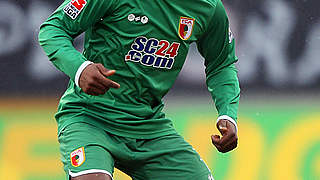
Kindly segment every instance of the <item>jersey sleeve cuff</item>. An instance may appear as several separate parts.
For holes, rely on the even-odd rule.
[[[237,133],[238,131],[238,129],[236,121],[232,118],[226,115],[221,115],[223,116],[219,116],[217,120],[217,124],[220,120],[223,120],[224,119],[229,121],[235,125],[236,131]]]
[[[92,64],[94,63],[90,61],[86,61],[82,63],[78,69],[75,76],[75,82],[76,86],[80,87],[79,86],[79,82],[81,74],[86,67],[91,64]]]

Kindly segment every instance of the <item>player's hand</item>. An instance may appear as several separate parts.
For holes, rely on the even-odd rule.
[[[238,143],[238,139],[235,125],[229,121],[227,120],[221,120],[217,123],[217,127],[220,132],[222,136],[221,138],[219,135],[212,135],[211,137],[213,145],[217,148],[219,152],[225,153],[230,151],[236,148]]]
[[[115,74],[115,70],[109,70],[105,68],[102,64],[90,64],[83,70],[80,76],[79,83],[80,88],[86,93],[90,95],[94,95],[96,96],[104,94],[111,88],[120,88],[119,84],[107,78],[107,77],[112,75]]]

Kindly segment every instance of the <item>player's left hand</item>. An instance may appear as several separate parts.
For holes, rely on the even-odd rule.
[[[217,148],[219,152],[225,153],[230,151],[236,148],[238,143],[238,139],[235,125],[229,121],[222,119],[224,120],[220,120],[217,124],[217,127],[220,132],[222,136],[221,138],[219,135],[212,135],[211,137],[213,145]]]

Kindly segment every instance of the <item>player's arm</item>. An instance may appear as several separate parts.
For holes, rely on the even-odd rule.
[[[236,125],[238,107],[240,94],[239,82],[237,76],[237,70],[234,64],[237,60],[235,53],[235,43],[229,31],[229,24],[227,15],[221,1],[219,1],[206,31],[198,42],[198,48],[200,52],[205,59],[206,73],[206,83],[214,101],[219,114],[217,125],[217,127],[223,136],[215,135],[211,136],[213,144],[214,144],[220,152],[227,152],[237,147],[237,123]]]
[[[52,63],[60,70],[70,77],[71,80],[75,82],[75,84],[81,87],[83,91],[89,94],[94,95],[104,94],[109,88],[118,88],[119,84],[108,79],[106,77],[114,74],[114,71],[107,70],[100,64],[94,64],[85,58],[82,53],[81,53],[74,48],[73,43],[74,38],[81,34],[94,24],[98,22],[102,18],[110,14],[113,4],[113,0],[66,0],[40,27],[39,38],[39,42]]]

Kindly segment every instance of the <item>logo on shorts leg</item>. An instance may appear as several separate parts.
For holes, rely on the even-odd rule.
[[[208,176],[208,180],[214,180],[213,176],[210,174]]]
[[[85,160],[85,156],[84,147],[80,147],[82,148],[79,148],[70,153],[70,158],[72,166],[77,167],[81,166],[84,162]]]

